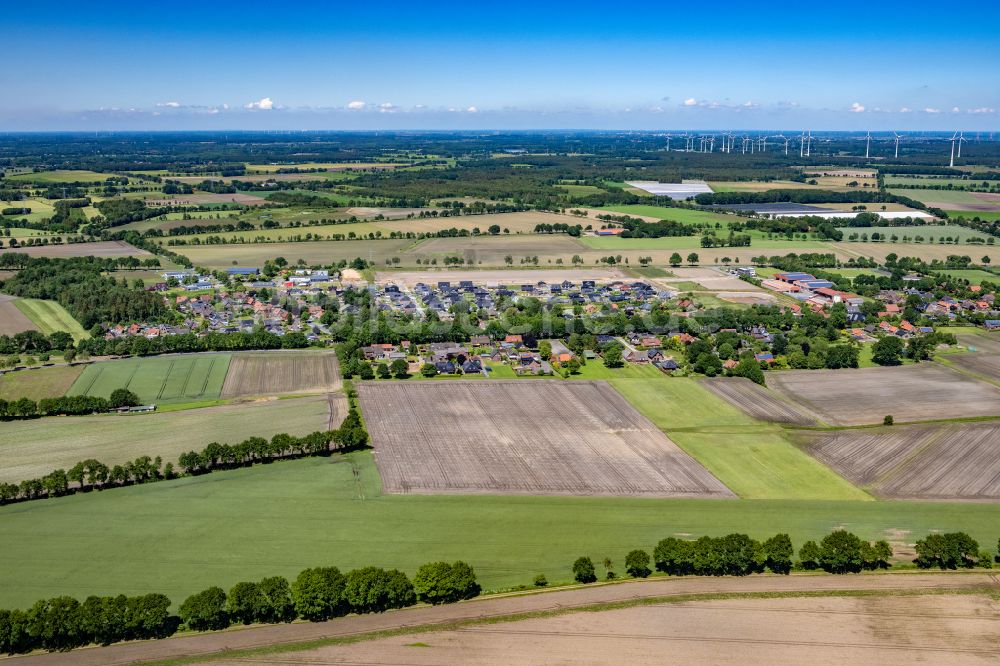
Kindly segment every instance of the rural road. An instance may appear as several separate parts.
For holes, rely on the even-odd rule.
[[[418,607],[374,615],[352,616],[327,622],[259,626],[221,632],[182,636],[158,641],[140,642],[84,649],[66,653],[54,653],[10,658],[2,663],[35,665],[116,666],[153,660],[214,654],[229,649],[244,649],[361,634],[372,632],[506,616],[529,612],[564,610],[589,605],[661,597],[721,593],[803,592],[865,590],[936,591],[993,585],[1000,592],[1000,577],[980,572],[964,573],[889,573],[836,576],[820,575],[756,576],[741,578],[663,578],[575,588],[542,593],[492,597],[439,607]]]

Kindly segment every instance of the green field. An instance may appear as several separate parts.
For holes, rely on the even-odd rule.
[[[19,299],[14,302],[15,306],[37,326],[41,332],[47,335],[57,331],[64,331],[71,334],[76,342],[90,336],[84,330],[78,321],[57,302],[37,299]]]
[[[797,448],[785,437],[780,427],[758,422],[703,388],[693,379],[673,378],[656,380],[636,379],[611,380],[611,384],[648,418],[742,498],[753,499],[785,499],[866,500],[871,498],[825,466]]]
[[[966,270],[952,270],[942,271],[946,274],[954,278],[968,280],[970,284],[978,285],[985,281],[990,281],[994,283],[1000,283],[1000,276],[983,270],[972,269]],[[978,259],[977,256],[974,260]]]
[[[219,398],[231,358],[229,354],[196,354],[126,359],[91,364],[70,388],[69,395],[87,395],[107,397],[117,388],[126,388],[138,395],[143,403],[167,404]]]
[[[42,184],[61,182],[102,183],[108,178],[116,176],[115,174],[107,173],[99,173],[87,170],[54,170],[35,173],[27,172],[7,176],[10,181],[30,182]]]
[[[984,181],[975,179],[974,177],[964,179],[962,178],[940,177],[897,175],[885,175],[885,187],[898,187],[903,188],[915,186],[945,186],[950,185],[954,187],[958,187],[981,186]],[[990,182],[995,185],[995,180]]]
[[[844,233],[845,242],[851,234],[867,234],[870,238],[872,233],[878,233],[884,236],[896,235],[901,243],[904,235],[912,239],[918,235],[922,236],[926,242],[933,237],[936,242],[945,237],[959,238],[963,243],[967,238],[975,237],[986,239],[989,235],[969,228],[956,225],[939,225],[904,226],[843,227],[837,228]]]
[[[675,250],[687,252],[692,251],[698,252],[704,249],[700,245],[701,235],[652,238],[622,238],[614,236],[581,236],[579,240],[589,248],[599,250]],[[780,237],[769,239],[754,231],[751,247],[717,248],[721,250],[736,253],[753,254],[758,250],[783,250],[787,252],[816,251],[833,252],[828,242],[814,240],[790,240]]]
[[[390,240],[360,241],[334,241],[266,243],[235,245],[219,245],[181,246],[172,249],[188,257],[197,266],[224,268],[236,265],[247,267],[261,267],[266,260],[282,255],[292,264],[301,258],[308,264],[321,264],[325,265],[343,260],[349,261],[359,257],[373,260],[379,266],[384,265],[385,259],[401,255],[404,249],[414,244],[413,240]]]
[[[952,190],[932,190],[897,188],[891,188],[890,193],[908,197],[912,199],[926,203],[931,202],[938,204],[943,204],[942,208],[955,211],[970,210],[966,207],[970,204],[982,205],[988,203],[982,199],[977,198],[976,194],[971,192]],[[967,216],[974,216],[977,212],[967,212]]]
[[[961,216],[970,219],[977,217],[985,221],[996,221],[1000,220],[1000,211],[991,212],[977,211],[964,211],[948,209],[945,209],[949,216],[953,218]]]
[[[328,428],[329,406],[325,395],[302,398],[227,405],[149,414],[56,417],[0,422],[0,481],[13,483],[42,476],[57,468],[68,469],[81,460],[95,458],[108,465],[124,463],[143,455],[162,456],[164,462],[176,463],[180,454],[192,450],[202,450],[209,442],[236,443],[253,436],[268,438],[283,431],[296,436]]]
[[[728,228],[729,222],[738,221],[742,219],[734,215],[727,215],[698,210],[662,206],[631,204],[605,206],[600,210],[616,213],[656,217],[660,219],[667,219],[686,224],[711,224],[720,223],[724,228]]]
[[[369,565],[396,567],[411,575],[427,561],[464,559],[473,566],[486,590],[530,583],[535,574],[544,573],[552,583],[571,579],[570,565],[578,556],[609,557],[620,567],[626,552],[635,547],[650,551],[662,537],[741,532],[760,538],[786,530],[797,547],[840,526],[865,537],[912,543],[932,530],[965,530],[984,545],[996,543],[1000,505],[967,503],[746,500],[658,500],[652,499],[497,496],[382,496],[371,453],[358,453],[346,457],[312,458],[58,499],[0,507],[0,540],[4,545],[4,566],[0,571],[0,607],[26,607],[39,598],[63,594],[76,595],[163,592],[178,604],[189,594],[215,584],[227,589],[239,580],[256,580],[273,574],[293,577],[305,567],[336,565],[343,570]]]
[[[33,369],[7,373],[0,375],[0,399],[11,401],[24,397],[37,401],[43,398],[58,397],[65,395],[68,389],[79,376],[83,370],[83,366],[67,366],[63,365],[50,368]]]

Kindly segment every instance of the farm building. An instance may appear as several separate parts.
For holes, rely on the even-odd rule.
[[[601,228],[596,231],[597,236],[611,236],[620,235],[624,230],[620,228]]]
[[[256,268],[228,268],[227,273],[231,276],[243,276],[254,277],[258,275],[260,271]]]

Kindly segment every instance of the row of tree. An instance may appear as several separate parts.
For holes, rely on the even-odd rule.
[[[124,388],[114,390],[108,399],[98,396],[76,395],[42,399],[37,401],[24,397],[11,401],[0,399],[0,420],[33,418],[47,416],[83,415],[107,412],[114,409],[139,405],[139,397]]]
[[[239,582],[227,592],[216,586],[189,596],[180,606],[176,616],[169,612],[171,601],[164,595],[89,597],[82,603],[69,595],[40,600],[27,610],[0,610],[0,653],[19,654],[36,650],[65,651],[91,644],[108,645],[122,641],[166,638],[182,627],[194,631],[222,630],[233,624],[278,623],[290,622],[298,618],[318,622],[349,614],[378,613],[422,602],[432,604],[452,603],[477,596],[480,592],[474,570],[464,562],[434,562],[420,566],[412,581],[402,572],[370,566],[342,573],[335,566],[304,569],[291,584],[282,576],[269,577],[257,582]]]

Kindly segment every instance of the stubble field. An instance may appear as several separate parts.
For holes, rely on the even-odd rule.
[[[16,297],[0,294],[0,335],[7,335],[12,336],[20,332],[31,330],[37,330],[35,324],[26,316],[21,311],[15,304]]]
[[[939,419],[966,418],[1000,415],[1000,390],[990,384],[973,379],[935,363],[928,362],[915,365],[839,370],[797,370],[768,374],[768,385],[786,399],[801,405],[821,416],[825,422],[835,425],[860,425],[880,423],[885,415],[893,415],[895,422],[923,421]]]
[[[147,251],[139,249],[123,241],[101,241],[97,242],[18,247],[15,251],[19,253],[24,253],[34,257],[47,257],[58,258],[91,256],[98,257],[109,257],[130,256],[147,258],[153,255]]]
[[[232,356],[221,392],[223,398],[285,394],[303,392],[334,391],[341,387],[342,382],[336,355],[330,352],[323,353],[239,353]]]
[[[524,381],[478,381],[480,382],[361,384],[359,394],[385,490],[392,493],[492,493],[731,498],[733,493],[669,439],[604,382]]]

